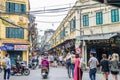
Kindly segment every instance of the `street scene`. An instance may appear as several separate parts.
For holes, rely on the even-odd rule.
[[[120,80],[120,0],[59,0],[4,0],[0,0],[0,80]]]
[[[47,80],[71,80],[73,79],[69,79],[67,73],[66,69],[64,68],[58,67],[60,68],[51,68],[50,75],[49,73],[48,79],[44,79]],[[15,79],[20,80],[44,80],[41,75],[40,70],[41,69],[37,69],[35,70],[31,70],[31,74],[28,76],[15,76],[11,77],[11,80],[17,80]],[[89,80],[89,76],[88,72],[85,72],[83,78],[83,80]],[[103,76],[102,78],[98,73],[97,75],[97,80],[103,80]],[[113,80],[111,76],[112,75],[108,76],[111,78],[108,80]],[[4,76],[2,75],[4,74],[0,74],[0,77]],[[36,75],[36,73],[37,73],[37,74]],[[53,74],[54,74],[54,75],[53,76]],[[119,76],[119,78],[120,78],[120,77]]]

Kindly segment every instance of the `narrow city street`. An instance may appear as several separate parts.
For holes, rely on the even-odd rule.
[[[69,79],[67,75],[66,69],[64,68],[58,67],[60,68],[52,68],[50,69],[50,73],[48,79],[44,79],[47,80],[71,80],[73,79]],[[37,70],[31,70],[31,74],[28,76],[12,76],[10,80],[45,80],[43,79],[42,79],[40,71],[40,69],[35,69]],[[89,77],[88,72],[84,72],[83,76],[84,74],[83,79],[84,80],[89,80]],[[97,75],[97,79],[95,80],[103,80],[103,76],[102,78],[98,73]],[[0,74],[0,80],[2,80],[3,74],[4,73]],[[111,75],[109,75],[109,80],[113,80]],[[119,78],[120,80],[120,75]]]

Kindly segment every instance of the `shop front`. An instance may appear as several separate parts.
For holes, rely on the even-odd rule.
[[[107,54],[107,56],[109,56],[113,54],[114,53],[118,53],[120,56],[120,35],[117,33],[109,33],[105,34],[101,34],[92,36],[92,35],[88,37],[91,37],[87,39],[86,37],[86,39],[84,38],[85,43],[86,41],[86,46],[87,50],[86,48],[87,52],[86,50],[87,58],[87,62],[89,60],[90,56],[91,55],[89,55],[91,50],[95,50],[96,52],[96,56],[99,61],[102,59],[102,54]]]
[[[75,39],[70,39],[68,40],[67,40],[53,48],[48,51],[48,53],[58,55],[65,55],[69,52],[71,51],[75,51]]]
[[[28,59],[28,45],[20,44],[3,44],[5,45],[1,47],[2,53],[5,55],[7,53],[11,54],[10,55],[10,57],[12,65],[16,64],[15,63],[15,60],[18,55],[20,56],[21,61],[24,61],[27,65]]]

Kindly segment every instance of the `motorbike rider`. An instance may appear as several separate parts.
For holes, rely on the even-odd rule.
[[[20,56],[19,54],[15,60],[15,64],[18,70],[19,71],[20,71],[21,65],[20,66],[21,59],[20,61]]]
[[[47,56],[43,56],[45,57],[43,58],[41,63],[42,67],[47,67],[48,69],[48,73],[49,71],[49,62]]]

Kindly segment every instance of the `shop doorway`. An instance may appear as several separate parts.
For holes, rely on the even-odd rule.
[[[23,55],[22,57],[22,51],[8,51],[6,52],[10,54],[11,64],[14,65],[15,65],[15,60],[18,55],[19,55],[22,62],[23,58],[22,60]]]

